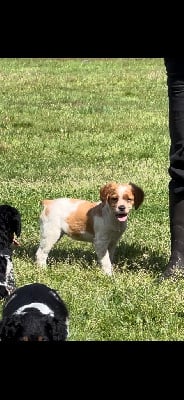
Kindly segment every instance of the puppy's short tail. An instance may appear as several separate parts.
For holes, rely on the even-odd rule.
[[[40,205],[44,207],[44,206],[48,206],[53,200],[49,199],[44,199],[40,201]]]
[[[47,199],[45,199],[40,202],[40,203],[43,208],[43,210],[41,214],[41,217],[46,216],[48,216],[50,212],[51,205],[53,201],[54,200]]]

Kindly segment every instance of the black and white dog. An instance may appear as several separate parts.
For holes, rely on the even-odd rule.
[[[13,266],[12,259],[12,255],[13,251],[12,246],[13,243],[18,244],[18,243],[13,235],[20,236],[21,230],[21,215],[17,209],[9,205],[0,205],[0,299],[4,298],[10,294],[15,288],[15,282]]]
[[[59,296],[56,291],[41,283],[34,283],[32,284],[28,284],[16,289],[8,298],[3,308],[2,319],[0,322],[0,341],[5,342],[34,341],[66,341],[68,334],[68,329],[69,315],[68,310],[63,300]]]

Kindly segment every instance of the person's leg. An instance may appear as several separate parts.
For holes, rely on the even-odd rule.
[[[171,142],[170,149],[170,163],[168,171],[171,178],[169,185],[169,213],[170,223],[171,245],[171,255],[168,264],[164,273],[164,277],[168,277],[174,274],[176,270],[182,271],[184,274],[184,59],[178,59],[164,58],[167,75],[168,94],[169,102],[169,129]]]

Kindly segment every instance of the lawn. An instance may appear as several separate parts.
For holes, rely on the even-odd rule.
[[[165,268],[169,257],[170,247],[168,209],[168,158],[170,142],[168,128],[168,105],[165,67],[162,59],[25,59],[21,59],[0,59],[0,89],[1,93],[0,116],[0,204],[7,203],[20,209],[22,220],[21,246],[14,249],[14,265],[17,287],[33,282],[41,282],[53,287],[67,303],[70,314],[70,341],[141,341],[184,340],[184,298],[183,294],[184,280],[159,282],[160,277]],[[119,243],[115,258],[114,273],[112,277],[105,276],[98,265],[92,244],[77,242],[65,237],[50,251],[47,269],[38,268],[35,263],[35,253],[39,243],[39,227],[40,201],[44,198],[75,197],[98,201],[100,187],[112,180],[119,182],[134,182],[145,191],[145,201],[138,210],[132,210],[128,220],[128,228]]]

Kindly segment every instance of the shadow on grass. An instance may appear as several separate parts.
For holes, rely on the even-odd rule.
[[[157,251],[152,251],[147,247],[142,247],[135,245],[130,245],[121,243],[117,250],[115,260],[116,268],[119,272],[124,270],[124,269],[128,270],[135,271],[142,269],[152,272],[157,274],[164,271],[166,267],[167,259],[166,254],[160,255]]]
[[[150,251],[150,248],[143,248],[134,244],[132,245],[126,244],[122,242],[117,248],[115,254],[114,261],[115,269],[120,272],[126,269],[126,270],[137,271],[141,269],[152,272],[157,274],[164,271],[166,266],[167,260],[165,255],[161,256],[156,252]],[[86,268],[93,266],[97,262],[97,258],[92,244],[90,249],[86,249],[84,244],[84,248],[73,248],[71,245],[70,249],[61,248],[52,248],[49,254],[48,261],[48,267],[52,267],[58,263],[63,263],[67,262],[67,264],[72,265],[76,263],[79,263],[81,267]],[[15,252],[18,257],[22,259],[29,259],[33,262],[35,262],[35,256],[38,246],[39,245],[29,245],[16,248]]]
[[[96,260],[95,252],[94,251],[92,246],[92,248],[88,250],[80,248],[73,248],[71,247],[70,249],[60,248],[52,248],[49,254],[49,256],[47,262],[48,266],[52,267],[52,264],[62,263],[66,262],[70,265],[80,261],[80,265],[84,266],[86,265],[91,266]],[[24,246],[16,248],[15,252],[16,256],[22,259],[26,260],[30,259],[30,261],[35,262],[35,255],[38,248],[38,245],[26,245],[28,246]]]

